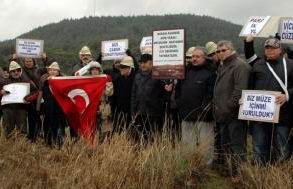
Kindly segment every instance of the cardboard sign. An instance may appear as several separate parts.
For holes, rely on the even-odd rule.
[[[281,38],[281,42],[284,43],[293,44],[293,19],[292,17],[290,18],[282,18],[280,19],[279,28],[279,34]]]
[[[25,39],[16,39],[16,53],[18,57],[24,57],[37,58],[41,58],[42,54],[43,54],[43,50],[44,42],[43,40]]]
[[[250,18],[249,16],[248,22],[245,24],[240,33],[239,36],[245,36],[252,35],[256,37],[261,32],[264,27],[268,22],[270,18],[270,16],[251,16]]]
[[[152,54],[152,38],[153,40],[152,36],[147,36],[149,37],[143,37],[141,42],[140,44],[140,48],[141,54]]]
[[[16,103],[22,103],[20,104],[27,103],[24,101],[24,97],[29,94],[30,90],[30,84],[28,83],[14,83],[10,84],[3,86],[3,88],[5,91],[9,91],[9,94],[3,96],[1,101],[1,105]]]
[[[279,119],[279,117],[280,105],[279,105],[275,103],[276,99],[276,96],[281,94],[281,92],[271,91],[267,91],[247,90],[243,90],[241,100],[242,98],[242,103],[239,109],[239,112],[238,119],[255,121],[264,122],[278,123]]]
[[[103,60],[117,60],[122,59],[125,55],[125,53],[128,48],[128,39],[123,39],[119,40],[103,41],[102,42],[102,52]]]
[[[184,70],[185,52],[184,48],[185,44],[185,33],[184,29],[176,29],[172,30],[162,30],[153,32],[153,69],[152,74],[153,78],[160,79],[184,79]]]

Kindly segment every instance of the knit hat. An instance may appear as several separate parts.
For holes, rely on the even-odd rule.
[[[190,47],[187,51],[185,56],[188,57],[192,57],[192,54],[195,49],[195,47]]]
[[[153,56],[152,58],[152,55],[148,54],[142,54],[140,60],[141,63],[144,63],[148,61],[152,60]]]
[[[207,42],[205,46],[207,53],[207,55],[212,55],[210,54],[216,53],[217,49],[217,44],[212,41],[208,42]]]
[[[88,46],[83,46],[79,52],[79,55],[91,55],[91,52]]]
[[[15,61],[11,61],[9,67],[9,72],[10,72],[14,70],[21,69],[21,66]]]
[[[49,66],[46,68],[58,70],[60,71],[60,68],[58,63],[56,62],[54,62]]]
[[[128,56],[124,56],[120,63],[120,65],[127,66],[133,68],[134,68],[134,62],[132,57]]]

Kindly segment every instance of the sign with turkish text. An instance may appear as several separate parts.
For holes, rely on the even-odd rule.
[[[128,39],[120,39],[120,40],[102,41],[102,56],[103,60],[118,60],[122,59],[125,55],[125,53],[128,48]]]
[[[18,57],[22,57],[37,58],[41,58],[42,54],[43,54],[43,50],[44,42],[43,40],[27,39],[16,39],[16,53]]]
[[[278,123],[279,119],[280,104],[276,104],[276,97],[281,94],[281,92],[271,91],[246,90],[243,90],[242,93],[241,102],[242,100],[239,110],[239,114],[238,118],[242,120],[249,120],[254,121],[265,122]]]
[[[184,72],[185,50],[184,48],[185,44],[185,33],[184,29],[174,29],[172,30],[167,30],[153,31],[153,66],[152,77],[156,79],[184,79],[184,75],[185,71]]]

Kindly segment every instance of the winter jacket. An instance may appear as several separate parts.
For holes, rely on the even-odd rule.
[[[182,119],[186,121],[211,120],[211,114],[210,110],[213,109],[207,105],[211,105],[213,89],[216,76],[214,71],[210,69],[207,62],[202,66],[195,66],[189,65],[187,68],[185,78],[184,80],[180,80],[176,86],[176,101],[179,112]]]
[[[138,72],[135,77],[132,89],[131,102],[131,111],[134,116],[139,114],[144,115],[159,117],[163,116],[164,114],[166,99],[166,93],[164,89],[164,84],[165,83],[160,80],[152,79],[151,72]]]
[[[266,64],[266,60],[264,58],[259,60],[254,64],[252,68],[251,89],[256,90],[281,91],[284,95],[284,92],[280,85],[275,78],[271,72]],[[286,59],[287,64],[288,84],[287,88],[289,93],[289,102],[286,103],[281,107],[280,112],[279,122],[285,124],[289,124],[292,116],[292,109],[293,87],[293,60],[289,59]],[[281,58],[275,61],[268,61],[268,62],[275,72],[280,78],[284,83],[285,79],[283,61],[283,57],[281,57]]]
[[[251,67],[249,65],[239,58],[234,54],[229,57],[224,61],[221,64],[218,69],[218,73],[214,89],[214,95],[213,99],[214,103],[214,109],[215,117],[217,122],[225,122],[230,120],[237,119],[238,115],[239,107],[239,99],[241,98],[242,90],[248,89],[249,80]]]
[[[113,80],[114,89],[114,93],[113,98],[115,99],[116,105],[116,111],[126,113],[130,115],[131,105],[131,96],[132,88],[135,76],[135,72],[132,68],[131,74],[130,75],[126,77],[121,75],[118,76],[114,82]]]

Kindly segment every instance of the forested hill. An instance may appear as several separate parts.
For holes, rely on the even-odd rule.
[[[238,49],[242,49],[242,43],[238,36],[241,29],[240,25],[233,24],[229,22],[208,16],[184,15],[146,16],[130,16],[126,17],[122,16],[118,17],[89,17],[78,19],[66,19],[58,23],[50,24],[35,29],[20,36],[22,38],[32,38],[45,40],[45,50],[50,57],[55,57],[65,70],[70,69],[73,64],[77,62],[79,49],[84,45],[88,45],[92,50],[95,57],[99,53],[102,40],[109,40],[127,38],[129,39],[130,48],[135,55],[139,55],[139,45],[142,37],[152,35],[153,30],[165,29],[184,28],[186,31],[186,47],[198,45],[204,45],[206,42],[211,40],[216,41],[223,39],[228,39],[233,41]],[[5,41],[0,43],[0,65],[7,64],[9,55],[14,51],[15,39],[13,40]]]

